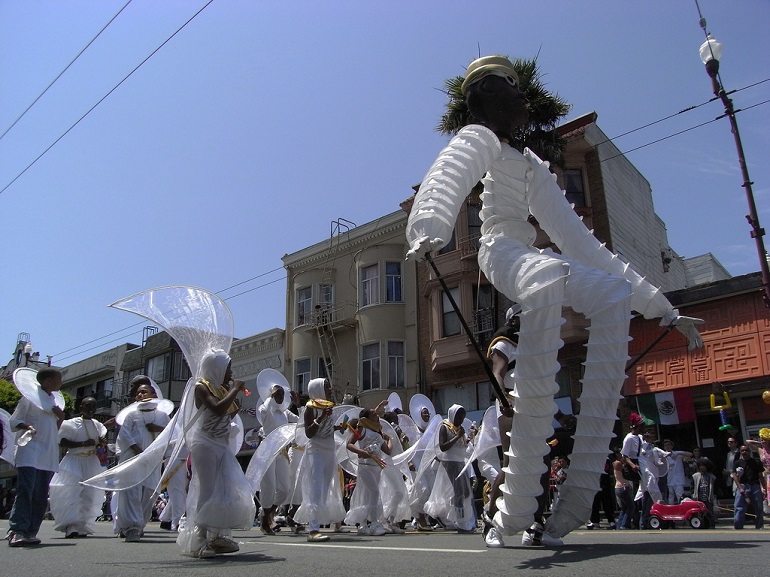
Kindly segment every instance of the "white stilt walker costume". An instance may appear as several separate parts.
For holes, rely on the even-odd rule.
[[[561,345],[562,306],[568,305],[591,320],[580,407],[568,481],[561,487],[559,503],[546,526],[546,534],[560,538],[588,520],[611,438],[628,356],[629,326],[632,308],[648,318],[663,317],[662,325],[676,324],[695,346],[700,340],[691,318],[681,317],[664,295],[603,246],[584,225],[566,200],[547,164],[526,148],[522,155],[484,125],[468,125],[454,137],[429,170],[415,198],[406,233],[411,247],[406,259],[419,258],[443,245],[450,237],[464,200],[479,179],[484,183],[481,236],[478,259],[481,269],[496,289],[523,306],[514,382],[506,384],[515,400],[508,468],[495,522],[504,533],[511,534],[531,526],[537,496],[543,491],[539,480],[544,470],[543,456],[550,450],[545,441],[553,432],[555,375],[559,368],[557,354]],[[463,88],[464,95],[471,85],[489,80],[485,92],[511,90],[511,106],[525,106],[514,68],[506,58],[492,56],[474,61],[468,68]],[[563,254],[534,249],[535,228],[527,221],[531,213]]]

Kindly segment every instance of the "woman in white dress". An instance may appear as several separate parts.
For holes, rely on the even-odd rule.
[[[474,533],[476,526],[476,518],[473,503],[473,496],[468,475],[462,473],[467,455],[467,439],[462,424],[465,418],[466,411],[461,405],[455,404],[448,409],[448,419],[444,420],[438,432],[437,446],[439,450],[438,457],[440,464],[432,491],[425,508],[426,513],[435,518],[439,518],[450,526],[456,526],[458,533]]]
[[[334,422],[332,411],[334,404],[330,399],[331,393],[331,385],[327,379],[318,378],[310,381],[308,385],[308,394],[310,398],[306,405],[302,421],[307,440],[304,457],[298,473],[303,489],[302,504],[293,517],[298,524],[308,525],[309,533],[307,538],[309,542],[320,542],[329,540],[329,536],[320,532],[320,525],[341,523],[345,516],[335,451]]]

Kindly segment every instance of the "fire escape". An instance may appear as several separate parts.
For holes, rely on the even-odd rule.
[[[336,265],[342,237],[347,236],[351,228],[357,226],[352,222],[341,218],[331,223],[329,247],[323,269],[321,282],[318,288],[318,298],[313,315],[313,326],[316,332],[327,377],[332,385],[333,396],[337,402],[341,401],[346,388],[343,384],[338,382],[339,368],[343,362],[338,349],[335,332],[345,327],[355,326],[351,323],[352,315],[350,303],[342,303],[336,302],[335,295]]]

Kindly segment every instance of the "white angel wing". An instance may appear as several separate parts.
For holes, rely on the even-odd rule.
[[[106,490],[119,490],[129,488],[140,483],[160,465],[169,443],[187,431],[200,413],[195,407],[193,391],[196,378],[201,372],[201,363],[206,353],[213,349],[230,350],[233,337],[233,321],[231,312],[226,304],[218,295],[196,287],[173,285],[143,291],[117,301],[108,306],[134,313],[162,327],[179,345],[191,370],[195,376],[188,380],[179,410],[166,428],[147,449],[135,457],[110,470],[81,483]],[[184,444],[181,440],[176,445],[171,459],[174,459]]]
[[[475,439],[473,452],[458,476],[458,478],[463,475],[472,462],[492,448],[501,445],[501,441],[497,416],[496,407],[495,404],[486,410],[482,419],[481,430]]]
[[[290,443],[294,440],[297,427],[297,423],[289,423],[278,427],[271,432],[262,442],[253,454],[246,471],[246,477],[255,493],[265,473],[281,451]]]

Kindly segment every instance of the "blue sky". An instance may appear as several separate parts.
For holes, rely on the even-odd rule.
[[[713,252],[734,276],[760,270],[746,219],[747,204],[728,122],[716,101],[677,116],[676,112],[708,102],[712,89],[697,52],[704,38],[694,0],[468,1],[322,1],[170,0],[133,0],[0,141],[0,204],[6,272],[0,305],[0,365],[10,359],[18,332],[28,332],[36,349],[62,366],[126,341],[141,342],[141,320],[106,305],[131,293],[166,284],[191,284],[221,293],[233,310],[237,338],[285,325],[285,281],[280,257],[329,238],[332,221],[342,218],[360,225],[399,209],[447,140],[433,130],[444,107],[443,79],[460,74],[477,53],[538,58],[547,86],[574,105],[568,119],[596,110],[600,128],[611,138],[655,122],[615,141],[651,183],[657,213],[667,223],[670,245],[684,257]],[[0,11],[0,133],[4,132],[124,6],[128,0],[1,0]],[[770,3],[765,0],[699,0],[710,31],[724,44],[721,77],[728,91],[746,88],[733,96],[749,169],[762,225],[770,230],[770,147],[768,39]],[[703,123],[709,124],[674,137],[663,138]]]

